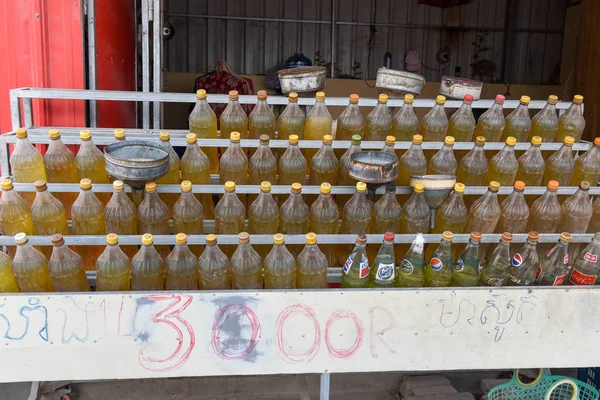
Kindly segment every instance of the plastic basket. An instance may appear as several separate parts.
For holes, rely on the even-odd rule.
[[[578,380],[561,376],[556,376],[546,375],[542,369],[540,369],[538,375],[534,381],[530,383],[524,383],[519,379],[518,370],[515,370],[512,378],[508,383],[500,385],[492,389],[488,394],[488,400],[598,400],[599,394],[597,390],[591,386]]]

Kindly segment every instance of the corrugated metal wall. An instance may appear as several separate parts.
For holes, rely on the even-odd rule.
[[[482,39],[481,46],[489,49],[480,53],[478,58],[491,61],[496,67],[493,78],[500,80],[506,76],[507,83],[532,84],[550,83],[559,70],[566,3],[562,0],[514,0],[516,18],[507,22],[513,27],[512,34],[506,34],[508,0],[476,0],[465,6],[443,9],[418,4],[418,0],[334,0],[336,9],[336,45],[335,64],[338,74],[353,74],[352,65],[360,62],[361,77],[374,78],[377,68],[382,65],[384,55],[388,50],[393,56],[393,68],[403,69],[406,51],[415,50],[421,56],[423,66],[420,72],[429,81],[438,81],[443,74],[454,75],[458,66],[462,76],[471,77],[476,46],[478,34]],[[332,0],[170,0],[165,2],[166,11],[165,22],[174,26],[174,36],[165,42],[165,66],[172,72],[206,72],[214,69],[219,59],[225,59],[237,73],[254,74],[265,74],[267,70],[296,52],[302,52],[312,60],[318,52],[323,61],[331,61],[331,36]],[[451,49],[451,61],[441,66],[435,56],[443,46]],[[303,20],[303,22],[292,22],[226,19],[241,17]],[[505,48],[505,36],[512,38]],[[510,62],[504,63],[506,53],[511,58]],[[223,18],[206,18],[207,15]]]

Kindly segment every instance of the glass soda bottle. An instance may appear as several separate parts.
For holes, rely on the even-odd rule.
[[[248,184],[248,176],[249,162],[247,156],[240,146],[240,134],[237,132],[232,132],[230,138],[230,145],[221,157],[221,161],[219,177],[220,184],[223,184],[228,181],[232,181],[238,184]]]
[[[559,286],[563,284],[569,269],[569,259],[568,250],[569,244],[572,239],[572,235],[567,232],[562,232],[558,242],[550,251],[542,256],[541,263],[536,275],[536,284],[546,286]]]
[[[167,173],[156,181],[157,184],[180,184],[181,180],[180,159],[178,155],[174,150],[170,142],[170,133],[162,130],[159,135],[161,143],[164,146],[169,150],[169,169]],[[174,205],[178,198],[177,193],[161,193],[159,195],[163,201],[167,204],[169,210],[172,210]]]
[[[249,184],[254,185],[259,185],[261,182],[266,181],[276,184],[277,180],[277,160],[273,154],[269,146],[269,137],[263,133],[260,137],[259,147],[249,160]]]
[[[497,95],[495,99],[495,103],[486,111],[478,119],[475,131],[475,137],[482,136],[489,142],[496,142],[500,141],[503,132],[505,128],[505,120],[503,112],[503,104],[506,98],[502,95]]]
[[[570,186],[576,186],[583,181],[588,181],[593,186],[597,186],[600,180],[600,137],[595,138],[592,146],[582,155],[575,160],[574,169],[570,182]]]
[[[336,186],[339,172],[338,170],[339,162],[332,148],[333,139],[331,135],[325,135],[323,138],[322,145],[318,152],[314,156],[311,161],[309,181],[309,185],[318,185],[324,182],[327,182]]]
[[[569,136],[564,138],[563,145],[553,154],[547,159],[545,170],[543,178],[543,182],[548,182],[551,180],[556,180],[560,185],[567,186],[569,185],[574,168],[575,162],[573,156],[572,147],[574,143],[574,138]]]
[[[318,289],[327,287],[327,271],[328,265],[327,258],[324,253],[320,250],[317,244],[317,238],[315,233],[310,232],[306,234],[304,248],[296,258],[296,268],[297,274],[296,287],[299,289]]]
[[[302,198],[302,185],[298,183],[291,184],[291,193],[287,199],[280,208],[279,217],[279,230],[285,234],[303,234],[308,231],[309,225],[309,208]]]
[[[217,126],[217,118],[206,99],[206,90],[201,89],[196,92],[197,101],[195,106],[189,116],[189,129],[191,133],[195,133],[197,138],[204,139],[218,139]],[[213,174],[219,172],[218,147],[211,147],[209,148],[203,148],[201,152],[205,153],[210,161],[210,170]]]
[[[78,172],[75,163],[75,157],[63,142],[59,130],[52,128],[49,132],[50,143],[46,152],[43,158],[46,171],[47,182],[52,183],[76,183],[79,181],[77,177]],[[56,193],[55,195],[65,206],[68,211],[77,197],[77,193]],[[67,218],[72,217],[67,211]]]
[[[426,159],[421,146],[424,138],[418,134],[413,136],[412,140],[412,144],[409,148],[400,158],[398,164],[398,171],[397,186],[408,186],[410,183],[410,176],[416,176],[425,175],[427,171],[427,159]]]
[[[431,259],[426,267],[425,272],[424,287],[447,287],[452,285],[452,273],[454,264],[452,247],[453,233],[449,231],[442,232],[442,239],[438,248],[434,251]]]
[[[165,290],[198,290],[197,258],[187,245],[187,236],[183,233],[178,233],[175,237],[175,245],[173,249],[166,259],[165,264]]]
[[[516,139],[512,136],[505,139],[505,145],[502,150],[495,155],[490,161],[488,175],[488,181],[496,181],[500,183],[500,185],[507,186],[513,185],[519,166],[519,164],[515,154],[514,147],[516,143]]]
[[[310,230],[318,234],[338,234],[338,225],[340,216],[340,212],[338,207],[331,197],[331,185],[325,182],[320,185],[320,194],[310,207],[309,220]],[[336,253],[334,245],[324,245],[323,250],[328,259],[329,266],[333,266],[337,265]]]
[[[400,223],[402,212],[402,208],[398,202],[396,195],[396,188],[394,183],[390,182],[386,187],[386,189],[383,195],[372,207],[370,228],[369,232],[374,233],[383,233],[388,231],[393,232],[400,232]]]
[[[34,235],[36,232],[32,218],[30,204],[14,190],[13,184],[11,180],[7,178],[1,181],[2,195],[0,198],[0,229],[3,235],[15,235],[22,232],[28,235]]]
[[[306,172],[308,168],[307,161],[298,146],[298,135],[290,135],[288,141],[288,147],[278,161],[279,183],[281,185],[288,185],[296,182],[302,184],[306,182]]]
[[[539,238],[539,233],[531,230],[528,234],[526,243],[522,245],[520,249],[512,256],[508,277],[508,286],[529,286],[534,284],[540,265],[536,246]]]
[[[379,141],[384,140],[390,134],[392,127],[392,117],[389,109],[387,105],[388,99],[388,94],[379,94],[378,99],[378,104],[369,114],[366,119],[365,128],[365,136],[366,140],[375,141]]]
[[[80,193],[72,207],[72,219],[73,233],[76,235],[106,235],[104,206],[100,200],[96,197],[92,190],[92,184],[90,180],[86,178],[80,181]],[[84,267],[88,270],[94,270],[96,260],[103,251],[103,246],[98,246],[86,245],[77,247],[80,256],[82,256]]]
[[[187,180],[194,184],[211,184],[209,159],[205,153],[200,148],[197,144],[197,138],[195,133],[190,133],[186,136],[187,146],[180,163],[181,169],[182,180]],[[214,214],[214,206],[211,194],[202,194],[196,196],[202,204],[206,218],[212,218]],[[221,169],[220,176],[225,172]],[[223,164],[223,159],[220,163]]]
[[[408,141],[412,140],[413,136],[419,132],[419,122],[413,107],[414,96],[411,94],[404,94],[404,102],[402,106],[394,116],[392,122],[392,134],[396,139],[398,141]]]
[[[11,171],[16,182],[23,183],[32,183],[38,180],[47,180],[45,170],[43,157],[37,148],[31,142],[28,137],[26,128],[17,128],[16,133],[17,141],[14,150],[10,156],[10,161]]]
[[[485,139],[483,136],[477,136],[474,147],[462,158],[458,166],[457,175],[457,180],[468,186],[483,186],[487,183],[488,161],[484,151]]]
[[[600,232],[597,232],[592,239],[591,243],[578,255],[569,273],[567,281],[567,285],[594,285],[596,281],[597,277],[600,272],[599,258],[600,254]]]
[[[516,181],[513,187],[513,191],[500,205],[501,215],[495,230],[498,233],[506,232],[517,233],[523,233],[527,232],[527,224],[530,214],[529,207],[525,199],[524,192],[525,184],[521,181]]]
[[[181,184],[181,193],[173,208],[173,220],[174,232],[184,233],[188,235],[196,235],[204,233],[204,211],[202,205],[192,192],[192,183],[184,180]],[[193,245],[189,247],[197,257],[202,253],[202,246],[197,245]]]
[[[572,104],[566,112],[561,115],[558,121],[558,127],[556,135],[554,139],[555,142],[559,142],[564,141],[568,136],[572,137],[575,142],[579,142],[586,125],[582,108],[583,100],[583,96],[579,95],[575,95]]]
[[[467,223],[468,211],[463,198],[465,187],[465,185],[457,182],[454,186],[454,190],[450,194],[437,209],[435,219],[435,225],[432,233],[442,233],[445,231],[460,233],[464,233]]]
[[[457,142],[470,142],[472,139],[476,124],[471,105],[473,101],[473,96],[467,93],[464,97],[463,103],[451,117],[449,121],[448,130],[448,135],[453,137]]]
[[[471,205],[468,216],[468,221],[466,231],[470,232],[493,233],[500,218],[501,214],[501,210],[498,201],[497,194],[500,184],[493,180],[489,185],[487,192],[478,199]]]
[[[165,203],[161,200],[156,191],[157,189],[155,182],[148,182],[145,186],[145,193],[144,198],[138,209],[138,231],[155,235],[166,235],[170,234],[169,223],[168,209]],[[169,246],[159,246],[157,250],[165,257],[169,254]]]
[[[400,227],[399,231],[401,234],[420,233],[426,233],[429,231],[430,223],[430,209],[426,202],[424,195],[424,188],[423,184],[419,183],[415,184],[413,194],[404,205],[400,219]]]
[[[472,287],[477,286],[479,278],[480,257],[479,253],[480,249],[480,243],[482,235],[480,232],[471,232],[468,244],[454,263],[454,268],[452,272],[452,285],[459,287]]]
[[[131,266],[129,257],[123,252],[119,245],[118,234],[111,233],[106,236],[106,241],[107,245],[103,252],[96,261],[96,291],[129,291],[131,282]]]
[[[109,183],[109,178],[105,166],[105,160],[103,152],[99,150],[92,140],[91,134],[89,130],[81,130],[80,133],[81,144],[75,158],[75,164],[77,172],[77,176],[79,180],[86,178],[90,179],[92,183],[105,184]]]
[[[87,278],[82,257],[66,245],[62,234],[55,234],[51,236],[51,241],[53,245],[52,254],[48,263],[48,270],[51,280],[52,286],[56,292],[87,292],[91,291],[90,285]]]
[[[513,238],[512,234],[508,232],[504,232],[502,235],[501,241],[491,255],[486,258],[480,274],[478,285],[481,286],[505,286],[508,281],[508,277],[511,264],[510,255],[510,244]]]
[[[204,251],[198,260],[199,286],[200,290],[229,290],[232,288],[231,277],[231,267],[229,259],[218,246],[217,241],[217,237],[213,234],[206,235],[206,246]]]
[[[108,232],[120,235],[138,235],[137,209],[134,203],[124,191],[124,183],[118,179],[113,182],[113,193],[111,198],[106,205],[104,210],[105,214],[106,230]],[[125,246],[123,250],[131,259],[137,252],[137,246]]]
[[[557,192],[559,185],[557,181],[552,180],[548,183],[546,192],[532,203],[530,210],[530,217],[528,221],[528,230],[544,233],[553,233],[557,232],[562,212],[561,205],[558,199]]]
[[[229,93],[229,100],[228,104],[222,113],[219,120],[220,128],[220,134],[221,138],[229,138],[232,132],[238,132],[242,138],[247,139],[248,137],[248,116],[240,104],[238,91],[232,89]]]
[[[521,96],[520,103],[505,119],[505,128],[502,136],[502,140],[505,140],[509,137],[514,137],[519,142],[523,142],[527,141],[528,135],[532,125],[532,121],[529,114],[529,110],[530,96]]]
[[[0,252],[0,293],[14,293],[19,292],[19,288],[16,281],[14,274],[13,276],[12,262],[11,258],[4,252]]]
[[[232,278],[232,289],[263,289],[262,261],[260,256],[252,247],[250,243],[250,238],[248,232],[240,232],[238,235],[238,246],[231,258]]]
[[[305,138],[308,140],[322,140],[324,135],[331,135],[333,119],[325,104],[325,92],[317,92],[315,97],[316,101],[314,106],[307,114],[305,122]],[[312,159],[316,152],[314,149],[306,149],[305,154],[308,160]]]
[[[284,241],[284,236],[281,234],[275,234],[273,237],[273,246],[271,250],[265,258],[264,265],[264,285],[265,289],[292,289],[296,288],[296,262],[294,257],[286,247]]]
[[[531,145],[529,149],[518,158],[518,167],[517,174],[515,179],[522,181],[527,185],[532,186],[539,186],[542,180],[545,168],[545,161],[542,155],[540,148],[542,141],[541,136],[534,136],[531,140]]]
[[[356,190],[351,199],[343,206],[341,217],[342,220],[340,234],[353,234],[368,233],[371,216],[371,212],[373,204],[369,201],[366,195],[366,185],[363,181],[356,184]],[[352,249],[352,245],[338,245],[338,261],[342,264]]]
[[[424,257],[424,234],[418,233],[412,243],[409,250],[399,264],[399,272],[396,277],[396,287],[423,287],[424,283],[425,266]]]
[[[351,156],[356,153],[362,151],[360,146],[362,139],[359,135],[354,135],[352,138],[351,143],[348,149],[342,156],[339,160],[339,172],[337,182],[338,185],[342,185],[346,186],[355,184],[356,180],[350,177],[349,173],[351,162]]]
[[[28,241],[27,235],[22,232],[16,234],[14,238],[17,245],[16,253],[13,259],[12,270],[20,292],[54,292],[52,285],[51,280],[48,270],[48,262],[45,256],[31,245]],[[3,230],[5,236],[6,234]]]
[[[419,128],[419,132],[425,141],[433,141],[442,142],[446,134],[449,126],[449,122],[444,109],[444,105],[446,100],[445,96],[439,95],[436,98],[436,103],[432,109],[425,115],[421,121]]]
[[[267,102],[267,93],[264,89],[257,92],[257,103],[249,116],[249,139],[259,139],[261,135],[266,135],[270,138],[275,138],[276,126],[276,118],[273,112]]]
[[[383,243],[373,261],[369,275],[367,287],[372,288],[385,288],[394,287],[396,279],[395,277],[396,273],[395,261],[394,244],[395,234],[392,232],[385,232]]]
[[[137,253],[133,258],[131,262],[131,289],[135,291],[161,290],[165,290],[165,261],[163,257],[155,248],[153,244],[153,235],[149,233],[145,233],[142,237],[142,245]]]
[[[530,140],[537,136],[541,138],[541,141],[548,143],[553,142],[558,128],[558,120],[556,108],[556,104],[558,101],[558,97],[554,95],[550,95],[546,104],[543,109],[538,112],[533,118],[529,138]]]
[[[369,263],[366,252],[367,236],[364,234],[359,234],[356,239],[354,248],[344,264],[342,269],[341,288],[365,288],[369,279],[370,270]]]
[[[359,97],[357,94],[351,94],[347,108],[340,114],[337,120],[336,136],[336,140],[351,140],[352,136],[357,135],[363,137],[365,124],[362,114],[358,105]]]
[[[444,140],[444,144],[441,148],[429,161],[427,171],[428,174],[437,174],[456,175],[457,169],[457,162],[453,152],[453,147],[455,142],[455,138],[447,135]]]
[[[304,138],[305,120],[305,116],[298,103],[298,93],[292,92],[288,94],[288,104],[280,115],[277,123],[278,135],[279,139],[289,138],[292,135],[296,135],[298,139],[303,140]]]

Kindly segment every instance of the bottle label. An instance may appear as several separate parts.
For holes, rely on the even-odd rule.
[[[597,277],[596,275],[591,275],[585,274],[581,272],[574,268],[569,279],[570,282],[575,285],[592,285],[594,284]]]
[[[435,257],[431,259],[430,264],[431,267],[433,271],[439,271],[443,268],[443,264],[441,260],[439,258]]]
[[[360,278],[364,278],[368,277],[370,270],[368,262],[368,260],[363,261],[365,262],[360,263],[360,272],[359,274]]]
[[[542,269],[540,264],[537,269],[536,278],[537,281],[540,277],[542,273]]]
[[[458,258],[454,266],[455,271],[458,272],[462,272],[464,269],[464,261],[461,259],[463,258]]]
[[[550,256],[552,254],[553,250],[554,249],[550,249],[546,254],[546,256]]]
[[[566,277],[566,274],[563,275],[555,277],[553,284],[553,286],[559,286],[563,285],[563,283]]]
[[[395,278],[395,267],[394,263],[388,264],[386,264],[380,263],[377,268],[376,279],[379,280],[387,282],[389,281],[393,281]]]
[[[565,265],[567,265],[569,261],[569,256],[567,253],[564,257],[564,261],[563,259]]]
[[[353,261],[350,257],[349,257],[344,264],[343,269],[343,270],[345,274],[348,274],[352,265]]]
[[[587,251],[583,258],[587,261],[594,263],[598,262],[597,261],[598,256]]]
[[[518,253],[517,253],[513,256],[512,261],[512,265],[515,267],[520,267],[523,263],[523,257]]]
[[[403,260],[401,263],[400,267],[400,271],[402,275],[406,275],[407,276],[412,274],[414,270],[414,267],[412,263],[408,260]]]

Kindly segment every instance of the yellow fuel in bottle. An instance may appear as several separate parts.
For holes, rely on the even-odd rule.
[[[305,116],[298,103],[298,93],[293,92],[288,94],[289,103],[279,117],[277,123],[278,135],[279,139],[284,139],[288,138],[292,135],[296,135],[300,141],[304,139],[305,120]]]
[[[183,233],[178,233],[175,238],[176,242],[173,249],[166,259],[165,266],[165,290],[198,290],[197,258],[190,249],[187,244],[187,236]]]
[[[173,224],[175,232],[184,233],[190,235],[196,235],[204,233],[204,211],[202,205],[192,192],[192,183],[184,180],[181,184],[181,194],[173,208]],[[193,245],[189,247],[197,257],[202,253],[202,246],[198,245]]]
[[[218,139],[217,126],[217,118],[206,99],[207,92],[203,89],[199,89],[196,94],[197,96],[197,102],[189,117],[189,126],[190,132],[195,133],[199,139]],[[210,162],[210,170],[213,174],[219,172],[218,147],[211,147],[209,148],[203,148],[202,151],[207,155]]]
[[[110,233],[106,237],[107,246],[96,262],[96,291],[130,291],[131,267],[130,259],[120,248],[118,240],[118,235],[114,233]]]
[[[74,251],[65,245],[64,239],[61,234],[56,234],[51,237],[53,247],[52,254],[48,263],[48,269],[53,288],[57,292],[87,292],[91,291],[90,285],[86,275],[82,257]]]
[[[78,180],[86,178],[90,179],[93,184],[109,184],[109,178],[105,166],[105,160],[103,152],[99,150],[92,140],[91,134],[89,130],[82,130],[80,133],[81,144],[78,152],[75,158],[75,163],[77,171],[77,176]],[[110,193],[101,193],[97,195],[101,201],[106,204],[110,198]]]
[[[392,134],[396,139],[398,141],[408,141],[412,140],[413,136],[418,133],[419,127],[419,122],[413,107],[414,96],[411,94],[405,94],[404,99],[404,103],[403,105],[394,116],[392,122]]]
[[[310,208],[310,229],[317,234],[337,234],[340,215],[340,212],[338,207],[331,197],[331,185],[325,182],[320,185],[320,194],[316,201],[314,201]],[[336,245],[324,245],[322,249],[328,260],[329,266],[333,266],[338,265],[336,254]]]
[[[439,95],[436,98],[436,103],[432,109],[424,116],[420,124],[419,131],[420,135],[422,136],[424,141],[443,141],[448,129],[449,123],[448,119],[445,113],[444,106],[446,100],[445,96]]]
[[[57,129],[51,129],[49,132],[50,143],[44,157],[44,163],[46,171],[47,182],[52,183],[75,183],[79,182],[77,177],[78,173],[75,163],[75,157],[73,154],[62,141],[60,133]],[[56,193],[55,196],[64,204],[67,211],[67,218],[72,217],[68,211],[77,197],[77,193]]]
[[[305,139],[310,140],[321,140],[326,135],[331,135],[333,119],[325,104],[325,92],[316,92],[316,101],[314,106],[307,114],[305,122]],[[309,162],[317,151],[313,149],[306,149],[305,154],[307,159]]]
[[[239,132],[242,138],[247,139],[248,137],[248,117],[239,102],[239,96],[238,91],[234,90],[229,92],[229,102],[220,117],[220,130],[221,138],[228,138],[232,132]]]
[[[207,156],[197,145],[197,136],[193,133],[189,133],[186,137],[187,145],[186,150],[181,159],[180,165],[182,176],[182,180],[187,180],[194,184],[210,184],[211,181],[209,160]],[[214,217],[214,204],[211,194],[202,194],[196,196],[203,205],[206,219]]]
[[[45,256],[40,252],[31,246],[25,233],[19,233],[15,235],[15,241],[17,245],[16,255],[14,256],[12,268],[18,287],[21,292],[54,292],[48,270],[48,262]]]
[[[80,193],[72,207],[72,215],[73,233],[76,235],[106,235],[104,206],[92,191],[92,182],[87,178],[80,181]],[[79,254],[83,259],[84,267],[88,270],[94,270],[96,260],[103,251],[103,246],[84,245],[77,248]]]
[[[167,173],[156,181],[157,184],[179,184],[181,180],[180,159],[178,155],[174,150],[170,142],[170,133],[166,131],[161,131],[160,136],[161,144],[169,150],[169,169]],[[177,193],[162,193],[158,195],[167,205],[170,211],[172,211],[174,205],[178,198]]]
[[[228,257],[222,252],[217,243],[217,237],[213,234],[206,235],[206,248],[198,260],[199,282],[199,286],[201,290],[228,290],[232,288],[231,277],[231,265]]]
[[[299,289],[315,289],[327,287],[327,271],[328,265],[327,258],[324,253],[320,250],[317,244],[317,238],[315,233],[310,232],[306,235],[305,242],[306,244],[304,248],[296,258],[296,264],[297,274],[296,287]]]
[[[271,139],[275,139],[276,123],[276,119],[274,114],[267,102],[267,93],[264,89],[257,92],[257,103],[253,110],[249,116],[249,139],[259,139],[261,135],[266,135]]]
[[[168,209],[165,203],[161,200],[156,191],[157,187],[156,182],[148,182],[145,186],[144,198],[138,209],[138,232],[150,233],[156,235],[169,235],[169,222]],[[164,258],[169,254],[169,246],[158,246],[157,249]]]
[[[273,245],[271,250],[264,259],[264,285],[265,289],[292,289],[296,288],[296,262],[294,257],[285,246],[284,236],[281,234],[275,234],[273,237]]]
[[[0,293],[12,293],[19,292],[19,288],[17,284],[15,276],[13,274],[12,261],[8,255],[4,252],[0,252]]]
[[[165,260],[156,250],[153,244],[153,236],[147,233],[142,236],[142,245],[139,251],[133,258],[131,264],[131,287],[133,291],[160,290],[165,290]]]
[[[31,142],[28,137],[26,128],[18,128],[16,131],[17,142],[10,157],[10,164],[12,173],[16,182],[21,183],[32,183],[38,180],[42,180],[46,181],[46,176],[43,157],[37,148]],[[33,193],[23,197],[30,203],[33,201],[34,196]]]

